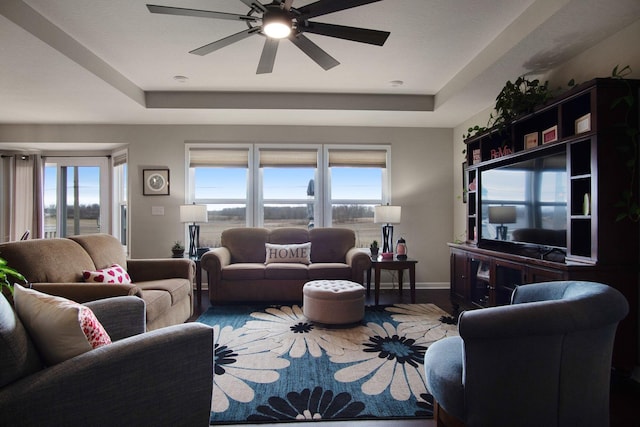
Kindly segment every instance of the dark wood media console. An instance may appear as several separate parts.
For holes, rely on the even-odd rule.
[[[620,217],[624,211],[620,204],[628,187],[634,190],[633,198],[637,201],[639,186],[638,168],[627,168],[628,159],[640,156],[637,150],[638,140],[629,139],[629,134],[639,128],[639,80],[596,79],[578,86],[529,115],[519,118],[500,131],[491,130],[466,140],[467,150],[466,182],[471,184],[467,189],[467,235],[465,243],[450,244],[451,258],[451,298],[454,306],[466,309],[508,304],[513,287],[543,281],[566,280],[593,280],[610,285],[623,293],[630,305],[630,313],[619,325],[614,352],[614,366],[628,371],[638,364],[638,292],[640,268],[640,229],[636,220]],[[543,162],[559,154],[559,160],[566,161],[560,169],[567,174],[555,188],[555,194],[563,193],[563,203],[539,195],[499,200],[489,194],[488,181],[491,170]],[[498,228],[488,212],[489,205],[510,206],[518,212],[518,219],[510,218],[508,238],[493,229]],[[537,242],[533,240],[520,241],[517,228],[555,234],[554,240]],[[542,172],[532,172],[528,179],[529,194],[539,190]],[[554,216],[554,226],[541,223],[551,212]],[[487,181],[487,187],[483,187],[483,176]],[[632,103],[620,102],[624,97]]]

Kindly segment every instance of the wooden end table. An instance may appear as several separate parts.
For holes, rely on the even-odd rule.
[[[408,268],[409,272],[410,284],[411,303],[415,303],[416,299],[415,286],[415,266],[418,261],[411,259],[398,259],[395,257],[392,259],[382,259],[381,257],[371,258],[372,266],[367,272],[367,296],[370,292],[371,280],[371,270],[373,269],[375,273],[375,286],[374,290],[375,296],[375,305],[379,305],[379,297],[381,274],[381,270],[393,270],[398,271],[398,284],[400,295],[402,295],[403,281],[403,271]]]

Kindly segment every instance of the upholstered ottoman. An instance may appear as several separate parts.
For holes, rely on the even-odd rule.
[[[306,283],[303,287],[303,314],[310,320],[318,323],[329,324],[347,324],[359,322],[364,316],[365,288],[357,283],[346,280],[315,280]]]

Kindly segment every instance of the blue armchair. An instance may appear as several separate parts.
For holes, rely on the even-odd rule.
[[[499,426],[565,426],[609,426],[609,396],[612,352],[617,325],[628,313],[628,303],[621,293],[609,286],[592,282],[560,281],[519,286],[513,293],[511,305],[462,312],[458,325],[460,336],[447,338],[434,343],[425,354],[425,369],[427,388],[434,397],[434,416],[438,425]]]

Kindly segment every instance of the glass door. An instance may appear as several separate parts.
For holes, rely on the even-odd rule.
[[[109,207],[108,162],[106,158],[60,158],[47,158],[45,169],[45,238],[64,237],[78,235],[110,232]]]

